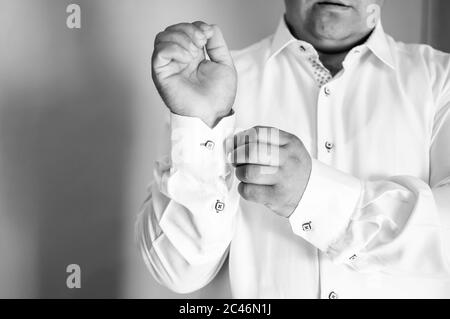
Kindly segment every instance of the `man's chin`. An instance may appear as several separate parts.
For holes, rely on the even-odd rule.
[[[317,50],[326,53],[339,53],[347,48],[348,39],[350,35],[344,32],[340,32],[337,30],[317,30],[313,33],[314,41],[314,45]]]
[[[309,18],[313,23],[315,25],[315,29],[321,29],[325,30],[332,29],[339,29],[343,30],[344,28],[348,27],[349,21],[354,21],[355,19],[354,10],[344,7],[344,9],[340,9],[340,7],[335,8],[326,6],[325,7],[319,6],[317,8],[315,7],[311,12],[311,14]]]
[[[325,28],[320,27],[315,29],[312,33],[317,40],[327,46],[332,47],[337,45],[349,37],[348,32],[344,32],[345,28],[338,24],[336,25],[329,25]]]

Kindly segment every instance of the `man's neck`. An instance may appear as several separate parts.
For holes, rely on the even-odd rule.
[[[319,55],[319,57],[323,65],[329,70],[333,77],[342,70],[344,61],[348,53],[354,48],[367,42],[368,38],[372,35],[373,30],[364,37],[358,41],[352,44],[350,47],[343,51],[339,52],[323,52],[316,49]]]
[[[349,51],[343,51],[345,52],[337,53],[325,53],[319,52],[318,51],[320,60],[322,63],[329,71],[333,77],[341,71],[343,67],[343,62],[345,58]]]
[[[366,42],[373,32],[373,30],[367,34],[360,39],[349,45],[347,45],[345,49],[337,50],[333,50],[321,51],[315,44],[308,41],[316,50],[323,65],[329,70],[333,77],[342,70],[344,61],[347,55],[353,48],[362,44]],[[286,24],[292,35],[297,39],[305,41],[306,40],[302,38],[301,33],[298,32],[288,23],[285,17]]]

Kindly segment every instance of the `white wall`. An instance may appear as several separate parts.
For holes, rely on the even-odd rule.
[[[133,241],[133,220],[146,194],[144,189],[152,177],[152,167],[157,153],[164,109],[151,82],[150,59],[155,34],[169,24],[200,19],[221,25],[231,48],[241,48],[273,32],[283,10],[283,4],[281,0],[41,0],[0,0],[0,153],[0,297],[176,297],[172,293],[158,286],[149,275],[136,251]],[[388,0],[384,16],[385,28],[398,38],[407,41],[420,42],[422,32],[422,0]],[[82,290],[70,291],[65,287],[65,266],[77,262],[82,268]],[[70,3],[79,3],[82,9],[82,29],[78,31],[68,30],[65,26],[65,8]],[[221,297],[229,294],[226,277],[223,273],[218,281],[193,296]]]

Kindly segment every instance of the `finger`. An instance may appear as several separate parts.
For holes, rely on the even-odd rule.
[[[279,166],[283,164],[287,155],[285,150],[276,145],[267,144],[263,143],[250,143],[239,146],[230,153],[229,158],[232,165],[236,166],[246,164],[252,164],[272,166]]]
[[[259,185],[243,183],[238,184],[238,190],[242,198],[249,201],[265,205],[268,204],[274,192],[274,186]]]
[[[212,32],[212,36],[208,40],[206,44],[206,50],[211,61],[221,64],[227,65],[234,68],[234,64],[231,55],[224,38],[222,33],[220,29],[217,25],[208,25],[204,23],[196,23],[204,32]]]
[[[279,183],[279,176],[276,172],[280,169],[278,167],[255,165],[242,165],[237,167],[235,173],[237,178],[242,182],[247,184],[264,185],[274,185]]]
[[[153,66],[156,71],[161,68],[167,66],[170,62],[175,61],[183,64],[187,64],[192,61],[193,57],[190,52],[182,47],[178,44],[173,42],[162,42],[156,46],[153,56]]]
[[[198,55],[199,51],[200,50],[192,40],[186,33],[178,31],[165,31],[160,33],[159,33],[156,38],[155,43],[157,45],[163,42],[171,42],[176,43],[182,47],[190,52],[194,57]]]
[[[182,32],[189,36],[194,43],[198,48],[203,48],[206,44],[208,38],[212,36],[212,32],[211,30],[207,31],[205,31],[200,28],[194,23],[181,23],[179,24],[173,25],[166,28],[166,31],[172,32],[176,31],[177,32]]]
[[[287,133],[276,128],[270,127],[257,126],[247,130],[238,133],[234,136],[234,140],[233,147],[236,148],[242,145],[253,143],[262,143],[281,146],[288,144],[291,139],[291,134]],[[226,144],[231,144],[228,140]]]

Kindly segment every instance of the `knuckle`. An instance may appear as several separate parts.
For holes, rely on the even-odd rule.
[[[186,34],[182,32],[178,31],[174,31],[176,32],[171,33],[170,38],[176,43],[184,43],[184,42],[188,43],[192,42],[190,37]]]
[[[293,149],[294,150],[298,148],[299,139],[294,135],[287,135],[285,138],[287,142],[284,146],[291,154]]]
[[[295,141],[295,135],[287,133],[286,134],[285,132],[284,137],[288,142],[289,144]]]
[[[291,134],[289,134],[289,138],[290,142],[292,142],[294,144],[298,145],[302,144],[301,140],[295,135]]]
[[[187,33],[194,27],[192,24],[185,22],[177,24],[173,25],[172,25],[166,28],[165,31],[170,32],[174,32],[178,31],[179,32],[183,32]]]
[[[186,23],[182,22],[183,23],[179,23],[168,26],[165,30],[166,31],[168,31],[173,30],[178,28],[182,28],[184,27]]]
[[[204,25],[208,24],[207,23],[201,20],[196,20],[198,21],[194,21],[192,24],[196,26]]]
[[[175,25],[171,25],[167,27],[166,27],[164,31],[168,31],[173,30],[173,28],[177,27],[176,23]]]
[[[176,49],[176,46],[172,43],[160,43],[162,44],[158,44],[157,49],[156,47],[157,55],[160,55],[164,53],[172,51]]]
[[[158,33],[157,34],[155,37],[155,43],[157,43],[165,36],[166,32],[167,31],[162,31]]]
[[[157,57],[162,53],[160,52],[164,49],[163,48],[160,44],[156,44],[154,50],[153,55],[155,56],[153,57]]]

